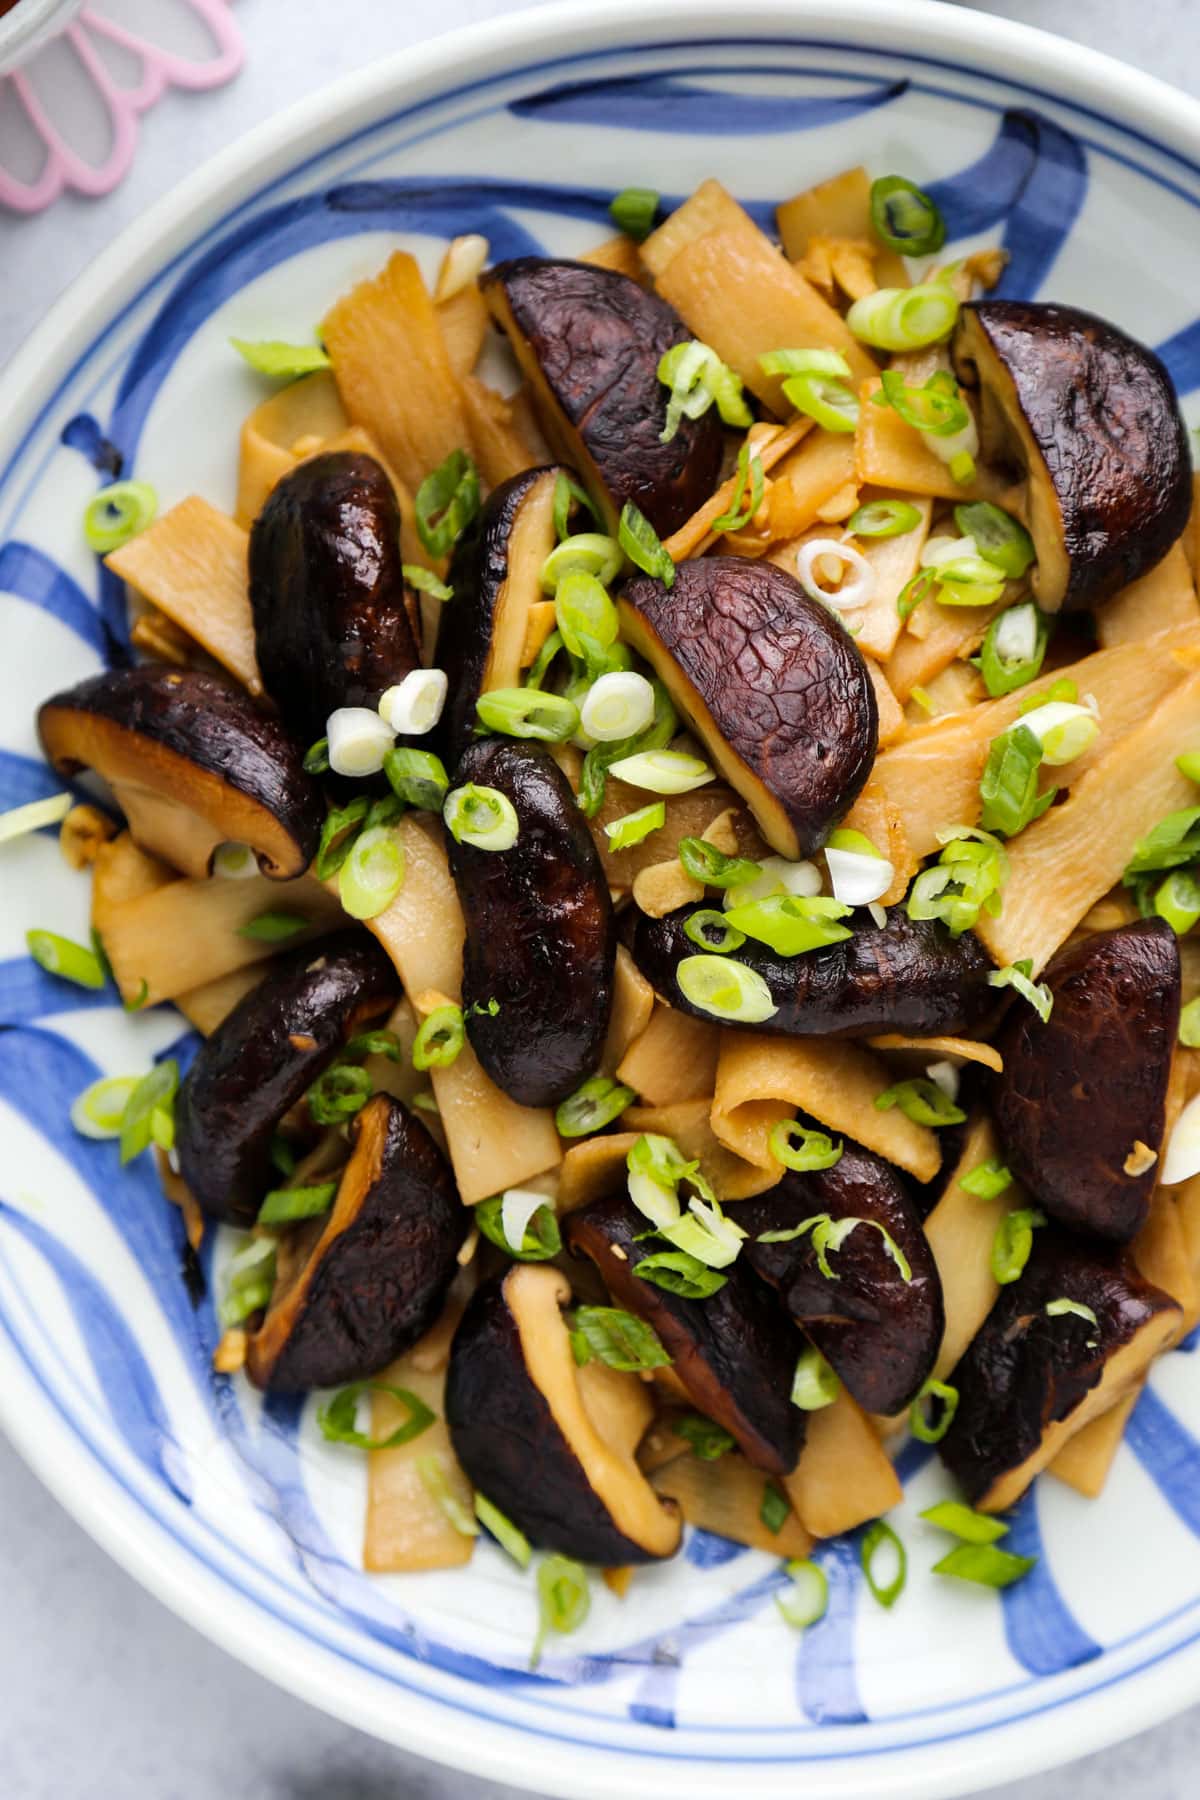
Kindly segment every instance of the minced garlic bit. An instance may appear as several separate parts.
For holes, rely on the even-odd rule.
[[[469,1265],[474,1258],[477,1251],[480,1239],[478,1227],[472,1226],[471,1230],[457,1254],[456,1260],[459,1266],[465,1267]]]
[[[610,1245],[610,1252],[614,1259],[624,1262],[628,1260],[627,1253],[623,1246],[616,1244]]]
[[[213,1368],[217,1373],[232,1374],[237,1373],[244,1367],[247,1350],[247,1335],[244,1329],[237,1327],[226,1329],[216,1348],[213,1355]]]
[[[1140,1140],[1136,1140],[1123,1165],[1124,1173],[1131,1177],[1141,1176],[1158,1161],[1157,1153]]]
[[[72,807],[62,822],[59,839],[61,851],[70,868],[80,871],[94,862],[101,846],[117,835],[117,825],[97,807],[87,804],[79,804]]]

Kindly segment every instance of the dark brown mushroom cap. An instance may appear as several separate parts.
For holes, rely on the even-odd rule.
[[[949,1379],[959,1394],[956,1412],[939,1452],[972,1504],[990,1512],[1010,1507],[1073,1432],[1115,1403],[1139,1382],[1152,1357],[1165,1348],[1178,1328],[1181,1310],[1167,1294],[1143,1280],[1118,1247],[1090,1244],[1052,1226],[1036,1230],[1030,1259],[1018,1281],[1002,1289],[993,1309]],[[1046,1307],[1064,1298],[1090,1309],[1096,1320],[1068,1312],[1047,1314]]]
[[[445,1389],[445,1415],[455,1454],[469,1478],[536,1545],[605,1567],[641,1563],[672,1555],[682,1532],[677,1511],[659,1501],[633,1460],[634,1445],[614,1443],[615,1432],[600,1434],[587,1414],[561,1308],[570,1298],[570,1286],[560,1272],[543,1265],[518,1265],[477,1289],[455,1333]],[[614,1396],[639,1378],[602,1371]]]
[[[365,1379],[379,1372],[418,1341],[435,1322],[458,1268],[457,1256],[470,1224],[447,1163],[423,1124],[390,1095],[379,1093],[356,1115],[351,1128],[353,1148],[329,1216],[298,1228],[293,1243],[278,1253],[281,1269],[287,1254],[292,1270],[278,1279],[265,1319],[248,1341],[246,1371],[256,1386],[276,1392],[295,1392]]]
[[[752,1465],[769,1473],[787,1475],[795,1468],[805,1436],[805,1415],[792,1404],[790,1396],[801,1340],[776,1296],[739,1260],[725,1270],[726,1284],[706,1300],[693,1300],[668,1292],[635,1274],[642,1259],[665,1246],[645,1237],[650,1224],[624,1195],[613,1195],[568,1214],[564,1222],[564,1238],[571,1252],[593,1260],[616,1304],[645,1320],[655,1331],[673,1362],[673,1372],[697,1408],[731,1433]]]
[[[251,845],[266,876],[287,880],[302,873],[316,852],[325,810],[318,786],[303,768],[302,753],[277,721],[260,713],[244,692],[217,675],[156,664],[104,671],[45,701],[38,711],[38,734],[47,760],[64,776],[89,768],[109,781],[145,788],[205,818],[219,838]]]
[[[909,1035],[970,1034],[984,1031],[999,1012],[998,997],[986,980],[994,965],[972,933],[953,939],[940,920],[912,921],[902,907],[891,907],[881,927],[863,910],[851,916],[852,937],[821,949],[787,957],[750,938],[736,949],[735,958],[762,975],[779,1010],[769,1022],[769,1030],[787,1035],[856,1038],[892,1031]],[[705,952],[686,935],[685,926],[700,906],[682,908],[659,919],[637,912],[632,922],[629,947],[640,971],[670,1006],[702,1018],[713,1016],[690,1002],[677,985],[676,972],[681,959]]]
[[[476,701],[483,691],[520,686],[527,626],[533,605],[545,599],[541,580],[543,565],[557,542],[554,525],[554,493],[560,469],[554,467],[523,471],[492,491],[479,514],[456,545],[448,578],[454,597],[440,612],[434,663],[446,673],[450,689],[434,741],[448,768],[453,766],[470,742],[476,725]]]
[[[1148,919],[1116,930],[1092,935],[1060,951],[1043,973],[1054,1000],[1047,1023],[1027,1006],[1014,1007],[998,1045],[1005,1066],[993,1085],[993,1109],[1006,1163],[1033,1198],[1060,1222],[1122,1243],[1131,1240],[1145,1220],[1159,1168],[1137,1146],[1160,1156],[1164,1131],[1166,1094],[1180,1011],[1181,974],[1177,938],[1164,919]]]
[[[1016,465],[1027,477],[1027,520],[1039,555],[1031,585],[1040,605],[1047,611],[1093,608],[1154,567],[1184,531],[1192,505],[1189,441],[1168,372],[1157,355],[1106,321],[1076,308],[1031,301],[983,299],[963,307],[955,342],[955,361],[964,380],[982,389],[982,446],[987,459]]]
[[[862,656],[844,628],[781,567],[744,558],[713,556],[683,562],[669,591],[660,581],[642,576],[627,583],[618,601],[624,637],[651,663],[723,775],[745,799],[764,836],[776,851],[793,859],[816,851],[864,786],[877,750],[878,724],[874,689]]]
[[[632,501],[664,538],[681,525],[712,493],[719,475],[723,438],[715,406],[697,420],[683,419],[672,441],[663,444],[668,390],[657,378],[658,362],[669,348],[692,337],[682,320],[666,302],[624,274],[585,263],[525,257],[500,263],[482,278],[481,286],[497,321],[506,332],[531,384],[548,437],[563,460],[579,467],[596,500],[603,503],[612,532],[624,503]]]
[[[504,851],[488,851],[447,838],[448,854],[465,917],[463,1003],[469,1040],[484,1069],[498,1086],[524,1106],[555,1105],[573,1092],[598,1066],[612,1004],[615,957],[615,927],[608,887],[593,840],[567,781],[546,750],[500,738],[478,740],[467,749],[455,774],[455,786],[471,783],[494,788],[511,800],[520,825],[516,844]]]
[[[374,940],[357,931],[347,931],[273,959],[263,980],[250,991],[203,1044],[181,1086],[176,1103],[176,1145],[182,1177],[202,1210],[213,1218],[245,1224],[252,1222],[268,1189],[275,1185],[269,1147],[279,1123],[340,1051],[348,1037],[387,1014],[399,998],[399,981],[389,960]]]
[[[329,714],[342,706],[375,706],[384,691],[420,664],[415,603],[403,579],[399,508],[391,482],[381,464],[366,454],[345,451],[324,453],[299,464],[275,485],[251,529],[249,551],[250,596],[258,661],[265,688],[287,725],[306,746],[324,735]]]
[[[894,1167],[857,1145],[846,1142],[840,1160],[829,1170],[789,1174],[771,1191],[738,1205],[732,1216],[750,1234],[741,1252],[750,1266],[779,1292],[789,1313],[841,1378],[850,1394],[867,1411],[884,1415],[898,1412],[914,1399],[934,1366],[945,1325],[941,1280],[915,1203]],[[761,1243],[761,1233],[790,1229],[821,1213],[835,1220],[852,1217],[875,1221],[889,1233],[908,1263],[912,1278],[906,1282],[877,1230],[857,1227],[827,1259],[836,1279],[822,1275],[810,1232],[787,1243]]]

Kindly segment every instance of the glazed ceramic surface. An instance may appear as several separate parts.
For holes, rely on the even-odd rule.
[[[358,1454],[322,1442],[309,1403],[269,1401],[210,1369],[218,1331],[210,1298],[193,1301],[181,1277],[182,1227],[146,1160],[121,1171],[114,1146],[77,1138],[67,1121],[71,1100],[92,1079],[192,1055],[196,1042],[170,1008],[126,1016],[111,990],[92,996],[43,974],[23,953],[31,924],[86,938],[88,882],[67,870],[49,831],[0,852],[0,1420],[60,1499],[148,1588],[255,1668],[364,1729],[446,1762],[560,1795],[806,1795],[808,1800],[934,1799],[1074,1757],[1188,1703],[1200,1688],[1200,1390],[1188,1349],[1161,1363],[1134,1414],[1104,1498],[1093,1505],[1047,1480],[1017,1508],[1008,1547],[1038,1556],[1036,1572],[1002,1596],[932,1575],[946,1542],[916,1518],[948,1486],[922,1445],[901,1452],[908,1497],[892,1521],[909,1550],[908,1586],[889,1612],[865,1588],[854,1538],[818,1549],[831,1586],[828,1615],[801,1638],[779,1619],[780,1562],[698,1532],[675,1563],[639,1574],[624,1601],[596,1582],[586,1629],[552,1645],[535,1677],[526,1666],[536,1623],[532,1583],[485,1540],[465,1573],[374,1579],[359,1570],[365,1475]],[[153,482],[165,508],[192,491],[232,508],[239,421],[263,393],[228,337],[306,339],[332,298],[404,243],[433,271],[447,236],[483,231],[495,255],[582,251],[608,234],[607,201],[623,185],[652,183],[672,202],[715,173],[769,226],[777,201],[856,162],[914,177],[938,199],[956,252],[1000,240],[1012,255],[1000,292],[1095,306],[1160,348],[1194,418],[1200,343],[1189,254],[1200,204],[1200,139],[1183,98],[1074,47],[938,5],[786,4],[729,6],[658,3],[540,11],[375,69],[240,145],[125,240],[66,301],[8,373],[0,405],[0,810],[59,789],[36,755],[32,714],[39,697],[129,653],[122,591],[83,546],[79,520],[88,498],[118,470]],[[219,1292],[230,1243],[217,1237],[203,1256],[209,1293]]]

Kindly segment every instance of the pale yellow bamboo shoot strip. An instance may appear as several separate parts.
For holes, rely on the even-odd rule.
[[[918,611],[923,615],[921,636],[908,632],[901,635],[884,669],[898,700],[907,701],[915,688],[923,688],[958,659],[968,656],[982,644],[989,623],[1003,608],[1002,604],[987,608],[965,607],[945,608],[932,601],[924,601]]]
[[[684,1452],[657,1466],[649,1478],[658,1495],[675,1500],[686,1523],[780,1558],[805,1559],[813,1549],[813,1538],[795,1514],[790,1512],[776,1533],[769,1532],[761,1516],[767,1477],[737,1452],[728,1452],[715,1461],[703,1461],[690,1454],[690,1448],[671,1434],[671,1440]],[[651,1435],[664,1428],[656,1425]]]
[[[1200,714],[1200,675],[1191,675],[1167,696],[1145,722],[1115,741],[1073,788],[1064,804],[1053,807],[1009,845],[1010,871],[999,919],[981,915],[977,933],[999,965],[1031,957],[1036,976],[1088,910],[1119,880],[1138,842],[1165,814],[1195,804],[1196,787],[1174,765],[1178,748]]]
[[[1045,1471],[1088,1499],[1097,1499],[1102,1492],[1121,1443],[1128,1420],[1141,1394],[1143,1383],[1139,1383],[1133,1390],[1122,1397],[1114,1406],[1091,1421],[1065,1443]]]
[[[581,261],[622,274],[642,285],[648,285],[649,278],[648,273],[641,260],[638,244],[626,234],[622,233],[606,240],[581,256]]]
[[[614,971],[614,998],[605,1044],[600,1063],[600,1073],[615,1077],[617,1067],[632,1045],[645,1029],[651,1017],[655,1003],[653,988],[637,968],[625,945],[618,945]]]
[[[729,477],[692,517],[663,543],[675,563],[703,553],[718,540],[710,528],[713,521],[730,510],[738,485],[737,473]],[[814,420],[799,416],[785,425],[758,421],[747,433],[746,441],[766,476],[815,428]]]
[[[811,238],[823,236],[838,239],[864,239],[872,242],[875,250],[875,275],[879,287],[907,287],[910,279],[903,258],[875,241],[870,205],[871,177],[863,166],[847,170],[802,192],[777,208],[776,221],[786,256],[795,263],[803,259]]]
[[[345,430],[349,423],[332,372],[321,371],[278,389],[248,416],[241,430],[237,521],[248,529],[274,485],[301,457],[297,444],[322,442]]]
[[[808,1415],[807,1437],[796,1470],[782,1483],[802,1524],[817,1538],[833,1537],[887,1513],[902,1500],[902,1489],[893,1466],[870,1419],[843,1388],[833,1404]]]
[[[1104,648],[1126,643],[1139,643],[1163,631],[1181,626],[1200,625],[1200,604],[1197,600],[1195,580],[1182,538],[1153,569],[1096,610],[1097,639]]]
[[[885,660],[892,654],[904,626],[897,609],[902,590],[918,572],[921,554],[929,533],[933,502],[929,499],[870,491],[860,495],[860,503],[867,504],[879,499],[904,499],[917,508],[921,520],[912,530],[890,538],[850,538],[851,542],[869,564],[875,577],[875,586],[870,603],[855,616],[860,627],[856,639],[859,648],[869,655]]]
[[[701,1170],[721,1202],[731,1202],[755,1196],[778,1184],[783,1171],[777,1164],[765,1170],[745,1161],[726,1148],[714,1135],[711,1122],[712,1096],[659,1107],[631,1105],[622,1118],[622,1124],[629,1130],[666,1136],[674,1140],[687,1160],[699,1162]]]
[[[905,716],[900,704],[888,683],[886,675],[870,655],[863,658],[875,692],[878,716],[878,743],[881,748],[887,747],[903,734],[906,723]]]
[[[716,1024],[706,1022],[660,1004],[655,1007],[645,1029],[628,1050],[618,1069],[618,1079],[633,1090],[646,1105],[659,1107],[708,1097],[713,1094],[721,1034]]]
[[[941,1151],[935,1132],[908,1119],[897,1106],[883,1112],[873,1103],[892,1084],[889,1069],[880,1059],[858,1044],[825,1039],[805,1040],[764,1033],[749,1034],[723,1030],[712,1112],[713,1130],[720,1141],[745,1160],[764,1170],[777,1166],[767,1144],[774,1125],[799,1111],[811,1115],[837,1135],[842,1133],[924,1181],[932,1180],[941,1165]]]
[[[253,694],[262,694],[248,590],[248,534],[239,524],[198,496],[190,496],[105,559],[107,567],[190,636]]]
[[[855,442],[858,482],[901,492],[908,496],[923,495],[957,502],[981,497],[1002,504],[1013,499],[1009,484],[986,466],[980,465],[972,482],[963,485],[955,481],[947,465],[928,447],[919,431],[908,425],[890,405],[876,405],[874,396],[882,391],[878,375],[872,375],[860,386],[860,410]]]
[[[679,840],[688,836],[703,836],[717,818],[738,802],[731,789],[717,782],[687,794],[666,799],[665,824],[634,845],[614,852],[604,827],[654,801],[653,795],[609,777],[600,811],[589,822],[607,881],[611,884],[629,888],[639,873],[662,863],[677,860]],[[578,776],[571,785],[578,786]]]
[[[1132,1244],[1133,1259],[1140,1274],[1148,1281],[1168,1294],[1183,1309],[1176,1338],[1184,1336],[1197,1305],[1197,1282],[1183,1221],[1174,1197],[1174,1190],[1159,1187],[1154,1193],[1146,1221]]]
[[[887,1051],[912,1051],[931,1058],[951,1056],[978,1063],[999,1073],[1003,1067],[1002,1056],[992,1045],[973,1040],[950,1036],[912,1037],[890,1032],[867,1039],[871,1047]]]
[[[425,1371],[418,1362],[423,1347],[419,1344],[375,1378],[383,1385],[411,1391],[435,1413],[434,1423],[407,1443],[367,1453],[368,1491],[364,1539],[364,1566],[369,1572],[388,1573],[461,1567],[472,1559],[476,1539],[458,1532],[420,1469],[424,1458],[436,1457],[448,1488],[469,1517],[473,1515],[474,1493],[453,1452],[444,1415],[445,1370]],[[387,1393],[377,1389],[371,1393],[371,1437],[378,1442],[404,1425],[408,1414],[404,1406]]]
[[[991,1252],[996,1232],[1008,1212],[1028,1204],[1015,1182],[994,1200],[984,1200],[961,1187],[962,1178],[984,1161],[1001,1157],[992,1122],[982,1117],[974,1121],[967,1132],[959,1160],[943,1194],[925,1222],[925,1232],[942,1281],[946,1320],[945,1332],[933,1374],[944,1380],[954,1369],[990,1311],[1000,1291],[991,1270]]]
[[[465,923],[445,851],[440,824],[421,824],[410,814],[401,818],[393,828],[405,858],[404,882],[390,906],[367,923],[394,963],[406,992],[413,996],[429,989],[437,989],[455,1001],[460,997]],[[335,895],[337,883],[335,877],[327,884]]]
[[[539,460],[538,447],[526,437],[513,403],[471,375],[462,382],[461,392],[471,443],[485,486],[498,486],[523,470],[536,466]]]
[[[460,380],[470,375],[478,362],[489,321],[488,309],[476,282],[471,282],[448,298],[435,302],[435,313],[451,368]]]

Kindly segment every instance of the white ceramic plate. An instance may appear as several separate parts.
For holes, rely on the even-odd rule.
[[[826,1620],[799,1639],[776,1616],[779,1563],[698,1533],[674,1565],[642,1574],[623,1603],[598,1585],[590,1623],[527,1674],[535,1611],[529,1582],[486,1543],[467,1574],[369,1580],[357,1570],[363,1494],[359,1459],[316,1440],[308,1412],[289,1402],[267,1408],[211,1370],[212,1310],[192,1308],[179,1277],[180,1224],[146,1167],[119,1172],[114,1149],[73,1136],[67,1107],[94,1073],[135,1070],[178,1040],[182,1022],[166,1008],[136,1019],[41,975],[23,954],[27,925],[85,933],[87,888],[45,834],[4,851],[0,915],[0,1255],[0,1418],[62,1503],[149,1589],[256,1669],[369,1732],[453,1765],[583,1800],[652,1790],[662,1800],[730,1793],[931,1800],[1053,1764],[1150,1724],[1200,1692],[1200,1399],[1187,1353],[1157,1369],[1102,1501],[1091,1507],[1049,1480],[1020,1507],[1010,1544],[1040,1556],[1037,1572],[1002,1598],[932,1576],[941,1544],[915,1517],[943,1488],[935,1466],[906,1451],[910,1495],[895,1522],[909,1548],[909,1586],[892,1612],[865,1591],[852,1541],[822,1548],[833,1599]],[[724,0],[542,10],[396,56],[266,127],[214,163],[128,234],[73,290],[9,370],[0,399],[0,809],[56,787],[35,759],[33,704],[117,650],[125,634],[120,594],[83,548],[78,521],[113,445],[168,506],[192,490],[232,505],[237,423],[260,392],[227,336],[304,338],[329,301],[402,237],[432,265],[446,234],[482,229],[499,255],[543,247],[571,254],[605,234],[607,198],[631,182],[679,196],[713,173],[767,218],[775,201],[858,160],[933,185],[959,245],[1003,239],[1014,253],[1005,289],[1097,306],[1164,350],[1185,398],[1200,379],[1200,337],[1190,259],[1200,195],[1200,134],[1191,102],[1084,49],[962,10],[879,0],[730,5]]]

